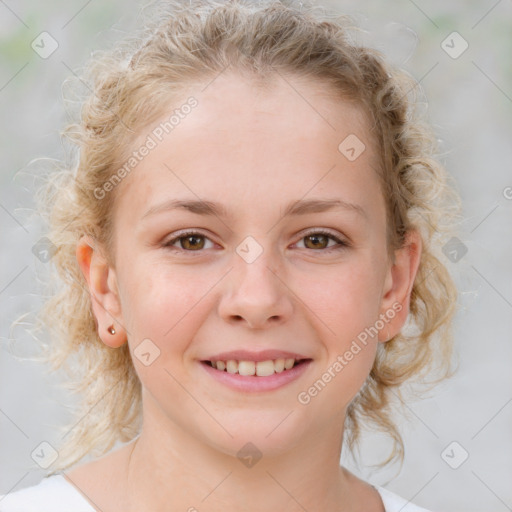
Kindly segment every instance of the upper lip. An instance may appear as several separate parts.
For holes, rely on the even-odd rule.
[[[293,358],[297,360],[304,359],[310,359],[303,355],[293,352],[270,349],[257,352],[253,352],[245,350],[238,350],[219,353],[204,360],[207,361],[226,361],[230,360],[245,361],[252,361],[256,362],[263,361],[281,359],[288,359]]]

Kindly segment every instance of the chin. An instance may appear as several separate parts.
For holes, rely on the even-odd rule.
[[[263,456],[267,457],[280,456],[292,450],[300,444],[306,434],[307,420],[301,421],[305,418],[300,418],[297,410],[291,409],[287,411],[263,411],[259,410],[249,411],[241,411],[219,421],[229,433],[219,427],[223,431],[219,438],[219,429],[210,430],[201,434],[206,443],[224,454],[241,459],[245,456],[259,457]],[[215,433],[215,438],[211,435]]]

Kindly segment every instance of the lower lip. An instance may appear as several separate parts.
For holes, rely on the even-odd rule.
[[[229,373],[226,371],[221,371],[214,368],[207,363],[201,362],[201,366],[214,378],[218,381],[238,391],[251,392],[271,391],[279,388],[299,378],[306,370],[311,362],[311,360],[306,360],[290,369],[268,376],[243,376],[236,373]]]

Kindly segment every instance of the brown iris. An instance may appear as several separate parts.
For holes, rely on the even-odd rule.
[[[199,235],[188,235],[181,238],[181,244],[184,249],[203,249],[205,241],[203,236]]]
[[[323,248],[327,247],[329,239],[330,238],[326,235],[320,234],[313,234],[305,236],[304,238],[305,242],[305,246],[309,248],[316,249]],[[313,245],[313,247],[308,247],[307,240],[308,240],[312,241]],[[325,245],[322,244],[325,242]]]

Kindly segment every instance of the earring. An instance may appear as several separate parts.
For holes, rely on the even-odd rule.
[[[116,332],[113,325],[112,325],[108,327],[107,330],[111,335],[114,335]]]

